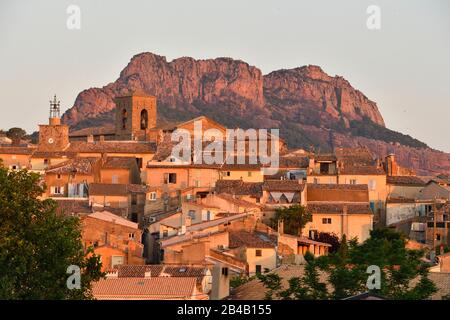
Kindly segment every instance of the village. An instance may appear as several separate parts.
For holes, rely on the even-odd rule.
[[[239,142],[246,147],[244,161],[226,161],[238,157],[237,150],[220,157],[221,163],[205,163],[197,161],[198,155],[192,154],[174,157],[172,152],[176,144],[170,137],[179,129],[196,136],[198,130],[214,130],[221,139],[228,140],[227,128],[205,116],[178,123],[159,123],[156,97],[131,91],[129,95],[115,97],[115,122],[112,128],[87,128],[74,131],[61,122],[59,101],[55,98],[50,103],[49,123],[39,125],[39,143],[0,136],[0,160],[8,170],[26,170],[39,174],[46,191],[40,198],[56,200],[59,214],[80,217],[82,224],[82,239],[85,249],[90,248],[100,257],[106,277],[93,284],[93,294],[96,299],[191,300],[259,299],[262,288],[248,285],[243,289],[233,285],[236,280],[270,272],[288,273],[300,269],[307,253],[319,257],[328,254],[332,246],[323,235],[332,235],[339,239],[345,237],[361,243],[369,238],[372,230],[385,227],[401,232],[408,238],[408,247],[425,250],[424,258],[430,263],[430,275],[439,289],[437,298],[450,293],[450,254],[444,250],[450,246],[450,175],[443,173],[430,176],[417,176],[415,172],[398,164],[395,153],[378,158],[363,146],[356,148],[337,148],[328,153],[313,150],[291,149],[281,138],[268,133],[268,147],[264,150],[271,159],[277,154],[277,171],[266,170],[270,165],[261,161],[251,161],[252,139],[245,136],[238,137]],[[299,232],[290,232],[282,219],[276,219],[278,211],[291,208],[305,208],[312,218],[302,225]],[[212,148],[202,148],[202,159]]]

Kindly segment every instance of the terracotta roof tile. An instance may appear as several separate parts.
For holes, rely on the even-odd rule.
[[[262,188],[263,190],[272,191],[303,191],[305,184],[301,183],[300,184],[298,180],[266,180],[263,185]]]
[[[146,153],[153,154],[156,150],[156,144],[152,142],[132,141],[100,141],[90,142],[78,141],[74,141],[70,143],[67,151],[71,152],[80,153]]]
[[[0,147],[0,154],[6,154],[27,155],[31,155],[35,150],[35,148],[23,147]]]
[[[406,186],[425,186],[426,184],[423,180],[416,176],[387,176],[387,183],[390,184]]]
[[[373,214],[368,204],[363,204],[341,203],[329,203],[311,204],[306,205],[308,210],[313,213],[336,214],[342,214],[345,206],[347,206],[347,214]]]
[[[368,185],[364,184],[322,184],[316,183],[318,184],[312,183],[308,183],[307,186],[308,189],[323,189],[334,190],[332,189],[341,190],[359,190],[364,191],[368,190]]]
[[[102,166],[102,169],[127,169],[132,168],[132,167],[137,165],[136,158],[126,157],[108,157],[105,162]]]
[[[147,299],[151,300],[166,299],[190,299],[195,292],[196,284],[196,279],[192,277],[154,277],[149,278],[107,278],[93,283],[92,290],[93,294],[96,299]]]
[[[98,158],[74,158],[61,163],[56,165],[50,166],[46,171],[46,173],[66,174],[71,173],[85,174],[87,175],[93,173],[93,168],[100,159]]]
[[[248,182],[244,182],[241,180],[218,180],[216,183],[215,189],[217,193],[225,193],[239,195],[248,195],[256,197],[262,197],[262,187],[263,183],[258,182],[256,183]]]
[[[254,232],[238,231],[229,231],[229,248],[236,248],[244,246],[248,248],[275,248],[275,245],[269,237],[261,233]]]

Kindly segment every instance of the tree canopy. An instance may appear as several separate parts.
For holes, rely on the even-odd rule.
[[[341,299],[368,291],[388,299],[411,300],[420,300],[427,299],[437,290],[435,285],[428,277],[428,265],[421,260],[424,252],[417,250],[410,250],[406,248],[406,238],[401,234],[388,229],[380,229],[371,231],[371,237],[359,245],[355,239],[347,241],[344,235],[341,241],[341,245],[336,253],[316,258],[308,253],[305,257],[306,261],[305,270],[301,277],[289,279],[287,288],[281,288],[281,278],[275,273],[259,276],[263,283],[268,290],[266,294],[267,299],[277,298],[282,299]],[[371,287],[367,285],[372,274],[367,271],[375,266],[380,272],[380,286]],[[321,282],[320,274],[324,275]]]
[[[25,171],[9,171],[2,166],[0,161],[0,299],[92,299],[91,288],[91,282],[98,280],[105,275],[101,271],[101,263],[99,257],[90,251],[85,252],[81,239],[81,225],[78,217],[65,216],[56,213],[56,203],[52,200],[43,200],[39,199],[44,190],[40,183],[40,175]],[[67,274],[67,268],[72,265],[79,266],[81,273],[80,289],[68,289],[67,280],[71,274]]]
[[[293,235],[301,235],[303,229],[308,222],[312,221],[312,213],[308,212],[306,207],[301,205],[293,205],[293,206],[277,208],[275,212],[275,216],[271,219],[271,225],[276,228],[278,221],[283,220],[284,228],[283,232]]]

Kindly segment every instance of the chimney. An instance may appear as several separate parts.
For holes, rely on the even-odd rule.
[[[87,142],[89,143],[93,143],[94,141],[94,136],[91,134],[90,133],[87,137]]]

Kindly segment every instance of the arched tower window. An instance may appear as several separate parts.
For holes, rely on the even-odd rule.
[[[141,130],[146,130],[148,127],[148,113],[146,109],[144,109],[141,111],[140,120],[140,124]]]
[[[123,109],[122,112],[122,129],[126,129],[127,119],[127,113],[126,109]]]

